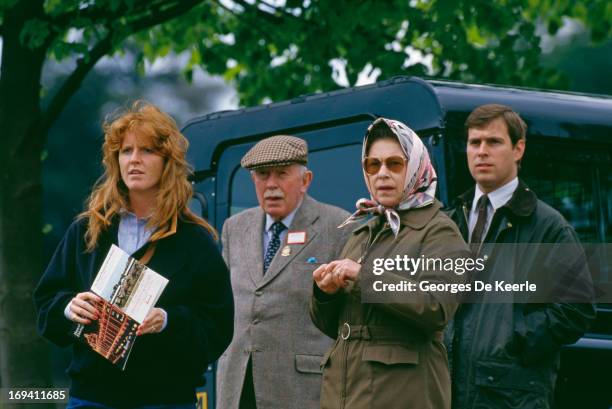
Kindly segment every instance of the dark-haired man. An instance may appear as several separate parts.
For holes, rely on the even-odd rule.
[[[476,186],[459,197],[451,213],[466,240],[470,243],[476,256],[485,260],[485,269],[472,279],[494,285],[498,282],[519,283],[529,280],[540,285],[537,294],[497,292],[485,292],[460,307],[449,332],[449,355],[451,359],[453,389],[452,408],[551,408],[561,346],[574,342],[581,337],[594,317],[594,308],[590,302],[591,282],[575,231],[558,212],[540,200],[518,177],[519,165],[526,148],[526,123],[509,107],[495,103],[476,107],[466,120],[468,166]]]

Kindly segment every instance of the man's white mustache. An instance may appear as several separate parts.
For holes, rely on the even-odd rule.
[[[264,199],[275,198],[285,199],[285,196],[282,190],[276,189],[272,190],[267,190],[264,194]]]

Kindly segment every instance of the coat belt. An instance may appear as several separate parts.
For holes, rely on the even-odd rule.
[[[443,331],[436,331],[428,335],[420,333],[415,330],[410,332],[403,328],[397,328],[389,326],[355,325],[350,324],[346,322],[338,328],[338,335],[344,340],[366,340],[395,341],[399,342],[414,341],[424,342],[430,340],[443,341]]]

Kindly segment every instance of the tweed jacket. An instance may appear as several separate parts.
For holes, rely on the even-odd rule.
[[[312,323],[309,317],[309,302],[312,291],[312,273],[321,264],[337,259],[348,232],[336,227],[349,215],[344,210],[318,202],[308,196],[305,196],[288,231],[306,231],[305,244],[287,244],[285,239],[264,276],[263,271],[263,231],[265,223],[265,214],[260,207],[246,210],[230,218],[225,222],[222,234],[223,256],[230,269],[236,311],[234,325],[235,331],[233,341],[218,362],[217,375],[217,409],[238,409],[248,359],[252,359],[253,381],[257,407],[263,409],[319,408],[321,375],[320,362],[325,351],[330,347],[332,340],[320,332]]]

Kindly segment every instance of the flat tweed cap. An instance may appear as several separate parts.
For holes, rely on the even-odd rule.
[[[306,141],[297,137],[284,135],[279,135],[263,139],[250,149],[241,160],[241,167],[251,170],[265,167],[290,165],[295,163],[305,165],[307,164],[308,150]]]

